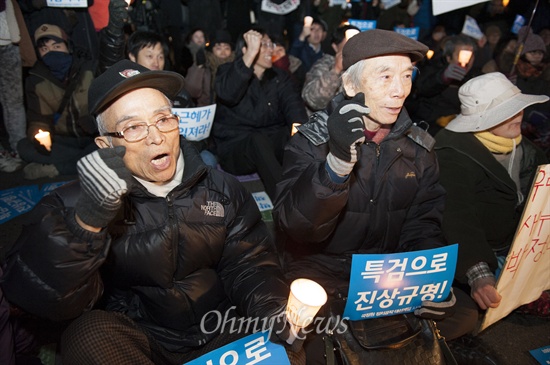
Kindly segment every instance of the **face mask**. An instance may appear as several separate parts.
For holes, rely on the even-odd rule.
[[[42,60],[45,64],[50,70],[55,78],[62,82],[65,78],[71,67],[72,63],[72,56],[68,53],[56,51],[50,51],[43,56]]]

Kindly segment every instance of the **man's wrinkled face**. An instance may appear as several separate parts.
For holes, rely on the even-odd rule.
[[[517,137],[521,134],[521,126],[524,112],[523,110],[496,126],[488,130],[488,131],[497,136],[513,139]]]
[[[123,158],[126,166],[134,176],[153,183],[161,185],[170,181],[175,175],[177,161],[180,153],[179,134],[179,128],[163,134],[154,125],[150,125],[148,137],[136,142],[128,142],[122,138],[112,138],[112,146],[126,146],[126,152]],[[169,100],[159,90],[148,88],[143,88],[129,92],[118,99],[102,113],[106,128],[110,132],[120,132],[126,127],[134,123],[141,123],[153,124],[162,117],[171,114],[171,106]],[[109,137],[101,136],[96,138],[96,142],[100,148],[110,148]]]
[[[165,65],[165,59],[164,50],[160,42],[153,46],[145,47],[139,50],[137,57],[134,57],[131,53],[129,56],[130,60],[139,64],[151,70],[163,70]]]
[[[344,85],[347,95],[352,96],[360,92],[365,93],[365,104],[369,107],[370,111],[366,121],[366,125],[369,130],[376,130],[382,125],[386,125],[395,123],[402,109],[406,98],[411,93],[412,82],[413,66],[409,55],[388,55],[368,59],[364,61],[365,65],[361,79],[358,83],[358,88],[348,84]]]

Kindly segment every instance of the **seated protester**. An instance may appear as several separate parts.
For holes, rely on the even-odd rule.
[[[292,55],[288,54],[284,39],[282,36],[276,35],[271,34],[270,37],[274,45],[273,54],[272,56],[273,66],[280,68],[286,71],[291,75],[293,80],[296,84],[299,91],[303,86],[305,75],[304,66],[302,65],[302,61],[296,57]]]
[[[197,60],[196,58],[199,51],[204,51],[207,43],[207,34],[205,30],[199,27],[196,27],[189,32],[185,38],[185,44],[182,50],[181,55],[181,59],[179,62],[179,66],[183,73],[185,77],[189,69]]]
[[[445,191],[439,183],[439,170],[431,136],[412,122],[403,106],[412,86],[413,63],[423,58],[428,49],[425,45],[393,31],[374,29],[354,35],[343,48],[343,66],[342,83],[345,94],[338,94],[328,110],[313,114],[307,124],[300,126],[285,148],[282,180],[278,185],[278,194],[274,204],[273,218],[285,242],[284,271],[289,282],[300,277],[315,280],[327,290],[329,303],[348,296],[352,255],[362,253],[395,253],[436,248],[446,245],[441,228]],[[455,288],[454,294],[439,304],[438,315],[424,307],[417,315],[438,319],[438,328],[447,340],[452,340],[475,330],[478,316],[476,306],[467,294]],[[324,342],[321,337],[310,334],[304,344],[309,364],[324,364]]]
[[[407,102],[407,109],[411,114],[411,118],[418,123],[424,120],[429,126],[429,132],[433,135],[450,121],[454,116],[460,112],[460,103],[458,99],[458,88],[469,79],[479,74],[477,70],[473,69],[475,58],[476,42],[471,38],[463,34],[449,37],[442,41],[443,51],[439,57],[433,58],[428,62],[419,64],[419,74],[415,81],[413,93]],[[468,50],[473,52],[471,59],[466,65],[459,65],[458,57],[461,50]]]
[[[547,164],[548,160],[539,148],[521,134],[521,126],[525,108],[534,104],[548,102],[549,96],[524,94],[501,73],[494,72],[474,78],[460,87],[461,113],[436,135],[436,150],[441,171],[440,180],[447,193],[443,221],[443,230],[449,242],[459,242],[459,250],[456,279],[470,288],[472,297],[481,309],[494,308],[500,304],[501,297],[495,288],[496,281],[495,273],[503,264],[512,243],[538,165]],[[550,313],[550,297],[547,293],[541,302],[524,307],[529,313],[549,317]]]
[[[60,27],[44,23],[36,31],[34,35],[35,44],[39,58],[31,69],[25,83],[25,91],[27,106],[27,138],[19,141],[17,147],[20,157],[28,163],[23,170],[25,179],[35,179],[60,175],[76,175],[76,161],[96,148],[92,138],[98,133],[93,119],[88,112],[87,95],[88,89],[95,75],[93,63],[70,52],[68,36]],[[49,132],[52,142],[50,151],[34,138],[40,130]]]
[[[214,81],[217,70],[220,65],[234,60],[233,43],[229,32],[225,30],[218,30],[208,48],[197,51],[197,61],[188,69],[185,81],[185,89],[193,99],[197,106],[203,106],[215,103]]]
[[[169,49],[168,45],[162,36],[154,32],[146,31],[136,31],[128,38],[127,47],[128,57],[131,61],[139,64],[151,70],[164,70]]]
[[[261,321],[284,312],[290,290],[284,280],[275,248],[253,198],[237,180],[204,164],[196,151],[178,132],[178,118],[173,114],[169,99],[176,96],[184,83],[183,77],[176,72],[153,71],[124,59],[112,66],[92,83],[89,94],[89,112],[96,117],[100,134],[95,140],[99,149],[78,161],[79,181],[65,185],[44,197],[28,216],[29,223],[7,256],[2,288],[8,300],[28,312],[52,320],[70,322],[61,339],[61,361],[66,364],[182,364],[246,335],[244,331],[232,331],[220,324],[217,312],[229,319],[240,316]],[[289,328],[283,316],[280,321],[266,324],[273,327],[271,340],[282,342],[289,338]],[[289,358],[304,358],[289,348]]]
[[[301,60],[304,67],[304,71],[308,72],[315,62],[323,56],[322,43],[326,37],[327,33],[327,24],[322,19],[314,18],[312,22],[311,26],[303,26],[302,30],[298,38],[293,41],[289,50],[289,54],[294,56]]]
[[[341,75],[343,71],[342,60],[342,50],[347,41],[346,31],[351,30],[359,33],[358,27],[350,25],[342,25],[333,32],[331,42],[331,46],[336,55],[325,54],[319,60],[314,63],[312,67],[306,75],[306,79],[302,91],[302,98],[310,111],[317,111],[325,109],[334,96],[340,91],[341,83]]]
[[[272,67],[273,42],[261,28],[254,28],[242,35],[236,43],[236,60],[219,66],[215,81],[215,91],[217,95],[217,109],[212,131],[216,148],[216,154],[223,169],[229,173],[238,175],[258,173],[269,196],[274,200],[275,194],[275,186],[280,179],[283,149],[290,136],[292,124],[305,122],[307,117],[304,105],[297,90],[288,73],[281,69]]]

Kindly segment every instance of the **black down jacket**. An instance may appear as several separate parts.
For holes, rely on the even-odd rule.
[[[73,209],[79,194],[78,183],[63,186],[44,198],[29,216],[30,223],[24,230],[8,259],[3,288],[8,299],[29,312],[55,320],[71,319],[94,307],[101,298],[105,309],[125,313],[148,330],[170,350],[177,351],[185,347],[203,344],[215,335],[219,317],[211,314],[204,323],[207,332],[201,331],[201,320],[207,312],[217,310],[223,312],[233,305],[241,316],[264,319],[285,307],[289,291],[283,277],[273,243],[252,196],[238,181],[226,174],[210,168],[203,164],[196,150],[182,139],[185,164],[182,183],[171,191],[166,198],[153,197],[138,181],[125,199],[121,217],[99,234],[84,230],[76,223]]]
[[[435,153],[431,150],[434,140],[425,131],[413,125],[404,109],[389,135],[378,145],[372,142],[362,144],[358,153],[358,161],[348,179],[340,184],[332,181],[325,167],[328,151],[328,132],[325,125],[328,115],[324,112],[314,114],[307,125],[302,125],[286,147],[285,151],[282,182],[277,186],[278,192],[274,210],[274,220],[287,239],[285,260],[288,266],[285,271],[291,278],[303,276],[320,281],[328,291],[339,285],[347,286],[351,264],[351,255],[359,253],[390,253],[419,250],[439,247],[445,244],[441,229],[441,223],[444,204],[444,190],[439,183],[439,170]]]

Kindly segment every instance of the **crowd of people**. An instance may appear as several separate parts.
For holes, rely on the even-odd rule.
[[[272,328],[270,340],[284,345],[291,364],[325,364],[326,356],[323,334],[313,333],[290,345],[289,325],[283,317],[291,281],[297,278],[312,278],[325,288],[331,301],[341,300],[348,290],[353,253],[393,253],[436,248],[457,242],[459,249],[456,277],[450,296],[434,307],[429,301],[415,315],[435,320],[460,364],[498,364],[498,356],[471,343],[480,317],[485,309],[498,307],[502,299],[494,285],[509,249],[538,165],[550,163],[550,6],[513,1],[505,8],[500,1],[490,1],[434,17],[430,1],[406,0],[386,10],[380,1],[352,1],[346,7],[323,0],[304,1],[286,14],[275,14],[257,6],[210,0],[208,12],[196,1],[173,2],[97,0],[87,9],[50,8],[45,1],[0,0],[0,94],[6,143],[0,155],[0,172],[11,173],[22,169],[26,180],[70,174],[79,178],[47,195],[26,218],[26,227],[0,264],[0,363],[12,365],[33,352],[32,334],[16,335],[20,325],[14,307],[40,318],[67,324],[58,343],[64,364],[132,363],[180,364],[247,335],[220,331],[208,313],[216,311],[232,318],[260,318]],[[171,109],[199,107],[217,105],[211,135],[200,141],[189,141],[179,135],[179,118]],[[274,205],[275,234],[269,232],[250,193],[232,176],[257,173]],[[522,313],[550,317],[550,296],[544,291],[538,299],[519,308]],[[476,18],[483,34],[476,38],[461,32],[465,14]],[[377,29],[362,31],[348,20],[377,20]],[[395,27],[419,27],[418,41],[396,32]],[[528,25],[512,31],[515,15],[534,16]],[[50,144],[36,136],[49,132]]]

